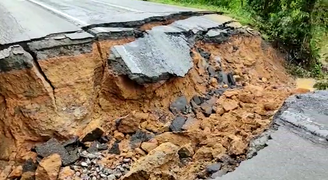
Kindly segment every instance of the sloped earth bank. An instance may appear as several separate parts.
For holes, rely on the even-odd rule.
[[[246,156],[250,140],[268,128],[274,114],[288,96],[296,92],[293,88],[295,83],[284,70],[282,56],[262,40],[260,36],[243,29],[237,29],[227,26],[221,26],[216,29],[195,34],[188,32],[182,34],[172,33],[175,37],[187,38],[190,46],[191,68],[185,75],[171,73],[149,76],[131,71],[126,72],[127,63],[119,53],[112,53],[123,45],[135,47],[128,43],[135,42],[136,37],[128,35],[119,37],[93,40],[92,38],[77,39],[78,35],[66,35],[74,38],[58,37],[35,41],[23,46],[14,46],[2,51],[3,64],[0,75],[1,92],[0,101],[0,150],[1,168],[0,179],[67,179],[115,179],[134,180],[151,179],[183,180],[205,179],[210,176],[220,176],[234,169]]]

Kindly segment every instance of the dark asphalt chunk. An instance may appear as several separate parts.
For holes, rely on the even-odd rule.
[[[18,45],[17,45],[1,50],[0,51],[0,72],[7,72],[13,70],[29,69],[33,67],[33,57],[20,46]]]
[[[179,116],[175,118],[172,122],[170,126],[171,127],[169,127],[172,132],[178,132],[182,130],[182,128],[186,121],[186,118],[181,116]]]
[[[98,128],[97,128],[93,130],[92,131],[85,135],[86,136],[82,138],[82,142],[90,142],[95,141],[101,139],[102,135],[103,137],[104,131],[102,129]]]
[[[130,144],[132,148],[136,148],[137,145],[143,142],[147,142],[148,141],[154,137],[155,136],[151,134],[140,130],[137,130],[136,133],[131,136]]]
[[[135,81],[140,84],[151,83],[157,82],[162,80],[166,80],[173,76],[184,77],[193,65],[192,59],[190,56],[190,47],[184,37],[180,35],[173,36],[162,33],[155,33],[149,32],[144,38],[140,38],[130,43],[113,47],[111,50],[111,55],[108,62],[118,75],[127,75],[130,79]]]
[[[305,94],[301,94],[292,96],[286,100],[284,104],[277,114],[276,114],[274,118],[284,123],[293,124],[294,126],[311,133],[319,137],[324,138],[328,141],[328,91],[317,91]]]
[[[171,104],[169,108],[170,108],[170,110],[173,114],[184,113],[184,114],[187,113],[188,106],[188,102],[186,97],[185,96],[181,96],[179,97],[172,103]]]
[[[73,163],[78,160],[79,156],[77,154],[77,150],[72,150],[71,152],[72,154],[69,153],[62,144],[61,144],[55,139],[53,138],[48,141],[47,142],[37,146],[35,148],[37,155],[43,158],[47,157],[53,154],[58,154],[61,156],[63,165],[65,166]]]
[[[23,169],[22,171],[23,173],[26,172],[35,172],[35,171],[37,168],[37,164],[34,163],[32,159],[27,160],[23,165]]]
[[[109,150],[110,155],[111,154],[114,154],[119,155],[120,154],[120,150],[118,142],[115,142]]]

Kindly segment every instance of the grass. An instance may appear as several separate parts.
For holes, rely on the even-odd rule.
[[[221,7],[213,5],[202,4],[195,2],[190,3],[181,1],[179,2],[172,0],[149,0],[150,2],[154,2],[166,4],[174,5],[199,9],[212,11],[219,12],[223,12],[225,15],[237,20],[240,23],[243,25],[247,25],[253,27],[254,27],[254,20],[251,15],[252,14],[239,7],[233,8],[229,8]]]

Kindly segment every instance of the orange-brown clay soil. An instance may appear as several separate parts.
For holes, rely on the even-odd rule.
[[[164,82],[141,86],[124,77],[115,75],[107,63],[108,50],[112,45],[125,43],[132,40],[122,40],[118,42],[99,42],[93,48],[93,53],[74,57],[63,57],[51,59],[40,62],[41,67],[55,88],[54,92],[43,90],[37,90],[41,96],[29,98],[8,95],[5,102],[0,95],[0,109],[6,116],[0,115],[0,120],[13,117],[21,119],[15,123],[11,121],[9,126],[17,126],[9,128],[7,124],[0,128],[5,134],[5,141],[12,145],[10,150],[6,149],[7,155],[11,152],[17,155],[3,158],[12,160],[25,159],[36,156],[24,148],[29,148],[53,135],[63,138],[68,138],[74,135],[82,136],[96,127],[102,127],[108,135],[113,137],[110,147],[115,140],[120,140],[121,155],[107,154],[101,162],[108,167],[114,166],[125,157],[130,157],[135,161],[131,170],[123,179],[127,180],[140,179],[143,173],[149,180],[162,179],[192,180],[203,171],[206,165],[228,156],[241,160],[245,158],[249,142],[270,126],[274,114],[286,98],[294,92],[294,81],[287,73],[283,65],[283,57],[275,50],[258,36],[234,35],[228,42],[221,44],[216,44],[197,42],[193,52],[194,66],[185,77],[181,78],[176,77]],[[206,118],[200,108],[195,114],[183,115],[195,119],[183,132],[175,133],[169,131],[169,126],[175,116],[169,110],[169,106],[178,96],[184,96],[189,100],[196,95],[202,96],[212,89],[225,86],[210,78],[206,69],[206,63],[215,68],[220,68],[224,71],[233,73],[238,85],[235,89],[228,90],[221,96],[214,95],[211,99],[214,105],[215,112]],[[132,148],[130,143],[131,135],[138,130],[153,134],[154,138],[146,142],[141,143]],[[15,115],[14,111],[16,106],[11,106],[11,100],[24,104],[25,109],[29,109],[28,114]],[[177,153],[183,146],[190,154],[186,162],[181,162]],[[195,49],[200,48],[212,54],[208,63]],[[31,121],[27,127],[33,127],[34,131],[24,126],[25,121]],[[221,66],[217,61],[217,57],[221,57]],[[24,82],[31,81],[35,79],[26,78]],[[116,126],[117,119],[121,120],[120,125]],[[48,135],[47,123],[51,125]],[[39,103],[38,107],[34,104]],[[34,123],[38,124],[40,129]]]

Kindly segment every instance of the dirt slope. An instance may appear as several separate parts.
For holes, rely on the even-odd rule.
[[[77,56],[69,54],[45,59],[38,59],[40,67],[48,79],[43,79],[34,63],[31,69],[22,69],[0,74],[1,91],[0,102],[0,129],[2,142],[0,160],[23,162],[29,158],[36,159],[37,154],[30,151],[32,147],[54,137],[61,141],[77,136],[81,137],[97,127],[102,128],[106,136],[111,139],[108,143],[109,149],[118,144],[119,153],[115,155],[109,151],[102,152],[101,164],[108,168],[114,168],[126,158],[131,158],[133,162],[130,171],[116,178],[121,179],[171,179],[186,180],[203,179],[212,174],[205,168],[210,164],[220,162],[222,166],[220,170],[231,171],[245,158],[250,140],[268,128],[275,112],[289,95],[296,92],[294,88],[294,80],[288,75],[283,66],[283,57],[259,36],[250,34],[242,30],[237,30],[226,42],[220,43],[198,39],[191,53],[195,65],[184,78],[174,77],[166,81],[142,86],[123,76],[117,76],[108,63],[109,48],[115,44],[121,44],[134,41],[130,38],[108,41],[101,41],[89,44],[88,52]],[[183,109],[175,111],[177,99],[182,99]],[[173,127],[175,123],[179,126],[178,117],[181,117],[183,127]],[[71,175],[78,179],[83,176]],[[147,135],[137,136],[138,132]]]

